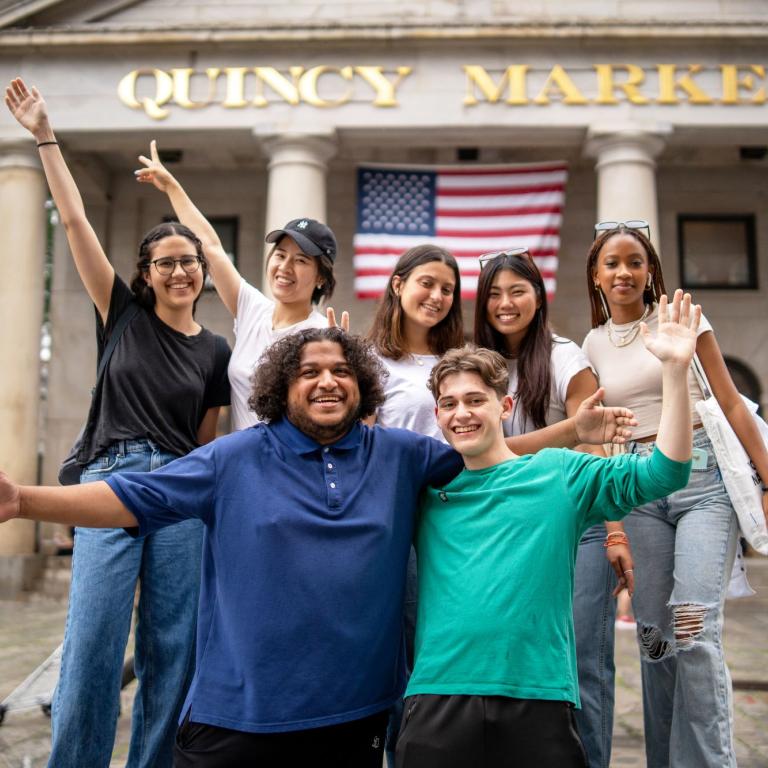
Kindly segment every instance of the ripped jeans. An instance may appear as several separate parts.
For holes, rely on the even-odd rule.
[[[635,590],[633,606],[638,628],[642,678],[647,768],[736,768],[733,744],[731,683],[722,642],[723,608],[737,541],[737,523],[707,435],[701,428],[694,430],[693,446],[707,453],[706,466],[693,469],[689,484],[682,490],[633,510],[623,523],[632,545],[635,565]],[[629,446],[630,452],[648,456],[653,449],[653,443],[634,443]]]

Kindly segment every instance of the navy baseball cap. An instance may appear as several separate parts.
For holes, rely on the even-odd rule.
[[[265,239],[266,243],[277,243],[282,237],[287,236],[293,239],[305,254],[317,257],[322,255],[334,262],[337,250],[337,245],[335,237],[331,229],[325,225],[313,219],[307,218],[290,220],[282,229],[274,230],[268,233]]]

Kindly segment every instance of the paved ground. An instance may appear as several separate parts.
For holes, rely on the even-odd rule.
[[[768,768],[768,630],[768,558],[757,561],[750,559],[750,578],[759,592],[758,597],[728,602],[726,628],[726,649],[735,687],[735,722],[739,768]],[[60,643],[67,608],[62,601],[36,600],[22,603],[0,602],[0,702]],[[617,702],[612,766],[616,768],[640,768],[645,765],[642,746],[642,713],[639,685],[639,666],[633,632],[617,632]],[[50,743],[49,721],[37,707],[26,711],[9,711],[0,729],[0,768],[35,768],[45,765]],[[135,682],[123,692],[122,712],[112,764],[113,768],[124,766],[127,754],[130,708],[135,686]]]

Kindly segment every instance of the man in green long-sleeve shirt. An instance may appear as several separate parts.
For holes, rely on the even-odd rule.
[[[419,589],[415,668],[408,684],[406,707],[397,748],[398,768],[464,768],[468,766],[557,768],[586,767],[586,759],[574,725],[573,709],[579,702],[572,615],[573,572],[578,542],[585,529],[601,521],[622,519],[632,508],[685,486],[690,471],[691,426],[685,373],[693,354],[700,310],[678,291],[670,308],[662,298],[658,336],[651,338],[644,329],[645,345],[662,361],[664,388],[661,420],[655,452],[649,458],[627,455],[607,459],[560,449],[548,449],[519,458],[504,443],[501,424],[511,411],[505,360],[494,351],[467,349],[450,351],[431,373],[430,387],[436,399],[438,420],[448,442],[463,455],[466,469],[443,489],[429,489],[423,498],[417,538]]]

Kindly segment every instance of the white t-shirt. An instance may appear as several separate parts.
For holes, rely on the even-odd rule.
[[[634,438],[648,437],[657,434],[661,412],[662,388],[662,362],[647,350],[639,332],[630,344],[617,348],[609,337],[607,323],[588,332],[582,347],[598,377],[599,382],[606,390],[604,401],[607,406],[623,406],[632,410],[640,425],[632,429]],[[694,404],[703,398],[692,370],[689,370],[688,378],[693,424],[701,422]],[[655,308],[646,321],[651,333],[656,334],[658,327],[658,312]],[[697,335],[712,331],[710,323],[702,316]],[[634,323],[613,325],[620,336],[630,329]]]
[[[567,391],[571,379],[582,370],[590,368],[589,361],[577,344],[565,338],[553,335],[553,341],[551,355],[551,387],[549,408],[546,418],[546,424],[550,425],[562,421],[567,417],[566,408]],[[516,359],[508,359],[507,364],[510,376],[508,393],[515,401],[513,413],[503,424],[504,433],[506,437],[529,433],[536,429],[530,418],[517,408],[517,392],[518,380]]]
[[[396,361],[381,355],[379,357],[389,374],[384,386],[386,399],[377,412],[377,424],[386,427],[394,427],[406,429],[446,442],[438,425],[435,413],[435,401],[427,386],[429,374],[440,358],[435,355],[407,355]]]
[[[237,315],[234,325],[235,341],[228,369],[231,391],[232,429],[239,430],[254,425],[259,421],[255,413],[249,409],[248,402],[252,390],[251,377],[258,361],[264,351],[272,344],[286,335],[306,328],[327,327],[327,317],[315,310],[304,320],[290,326],[278,329],[272,329],[272,317],[275,304],[257,289],[242,279],[238,296]]]

